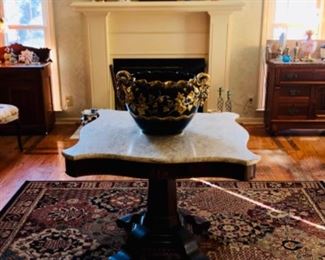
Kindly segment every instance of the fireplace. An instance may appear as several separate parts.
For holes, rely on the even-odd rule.
[[[205,72],[206,68],[205,60],[200,58],[187,59],[183,58],[163,59],[159,58],[155,59],[134,59],[113,59],[113,67],[115,75],[119,70],[126,70],[134,75],[138,78],[146,77],[147,80],[156,80],[165,81],[170,80],[174,81],[181,80],[187,80],[193,77],[200,72]]]
[[[132,58],[130,59],[126,58],[118,59],[113,59],[113,63],[110,68],[111,76],[113,81],[113,85],[115,93],[115,109],[125,109],[124,104],[121,104],[116,95],[115,76],[118,71],[125,70],[131,73],[138,79],[145,79],[149,81],[159,80],[162,81],[169,81],[188,80],[196,75],[201,72],[206,72],[206,63],[204,58],[136,58]],[[199,107],[199,112],[203,112],[203,107]]]
[[[184,58],[204,58],[206,65],[206,71],[211,77],[209,96],[204,110],[215,109],[218,93],[217,89],[221,86],[228,88],[230,49],[228,44],[229,34],[229,16],[235,11],[241,10],[244,5],[240,0],[220,0],[216,1],[106,1],[102,2],[94,1],[74,1],[71,5],[75,10],[85,14],[88,41],[90,77],[91,106],[99,108],[114,108],[114,90],[110,73],[106,70],[115,59],[126,59],[159,58],[163,59]]]

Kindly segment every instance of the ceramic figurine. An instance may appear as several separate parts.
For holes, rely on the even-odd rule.
[[[285,33],[281,33],[280,37],[279,38],[279,43],[278,56],[282,56],[284,51],[286,47],[286,42],[287,42],[286,38],[286,34]],[[281,60],[282,60],[282,57],[277,57]]]
[[[281,49],[284,50],[286,48],[286,44],[287,38],[286,40],[286,35],[283,31],[283,34],[282,32],[279,38],[279,44]]]
[[[17,64],[18,62],[16,56],[17,55],[11,55],[10,60],[10,64]]]
[[[312,55],[315,51],[317,47],[317,42],[313,40],[312,39],[313,32],[312,30],[308,30],[307,32],[306,30],[307,39],[301,43],[301,48],[304,54],[303,61],[311,62],[315,60],[312,57]]]
[[[3,56],[4,60],[4,64],[6,65],[15,64],[17,63],[17,58],[13,51],[13,49],[11,49],[8,47],[6,47],[5,50],[5,52]]]
[[[21,54],[19,56],[19,61],[24,63],[27,64],[32,64],[33,60],[34,52],[30,51],[27,49],[23,51],[21,51]]]
[[[9,65],[10,64],[11,54],[6,52],[6,54],[5,52],[3,56],[4,58],[4,63],[5,65]]]

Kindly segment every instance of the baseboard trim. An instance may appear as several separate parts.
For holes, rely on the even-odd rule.
[[[264,118],[258,117],[239,117],[237,121],[241,124],[246,125],[255,125],[260,126],[264,125]]]
[[[80,118],[76,117],[65,117],[63,118],[56,118],[56,120],[55,124],[58,125],[69,125],[73,124],[78,125],[80,124]]]

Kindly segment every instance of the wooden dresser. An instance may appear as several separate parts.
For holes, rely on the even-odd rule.
[[[55,116],[52,103],[51,80],[50,62],[45,64],[35,65],[0,65],[0,103],[6,103],[15,105],[19,108],[20,118],[23,134],[47,134],[53,127],[55,120]],[[0,128],[0,134],[13,134],[15,130],[12,126],[2,125]]]
[[[282,130],[295,129],[321,129],[325,131],[325,62],[313,62],[285,63],[277,61],[269,61],[268,65],[266,89],[266,105],[264,118],[266,130],[271,134],[275,134]]]

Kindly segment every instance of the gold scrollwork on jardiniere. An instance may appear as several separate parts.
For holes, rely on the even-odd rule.
[[[121,71],[117,73],[118,87],[118,91],[123,92],[118,95],[127,106],[132,113],[137,116],[143,116],[172,117],[189,114],[196,112],[197,108],[203,105],[208,95],[208,86],[209,74],[201,73],[194,78],[187,81],[183,80],[162,82],[158,80],[149,82],[144,79],[135,80],[128,71]]]
[[[209,85],[208,86],[209,75],[205,73],[200,73],[193,78],[188,80],[168,81],[163,82],[158,80],[147,81],[146,79],[137,79],[126,71],[119,71],[116,76],[117,82],[117,94],[120,99],[127,107],[131,115],[145,134],[164,135],[180,133],[190,121],[200,106],[202,106],[207,98]]]

